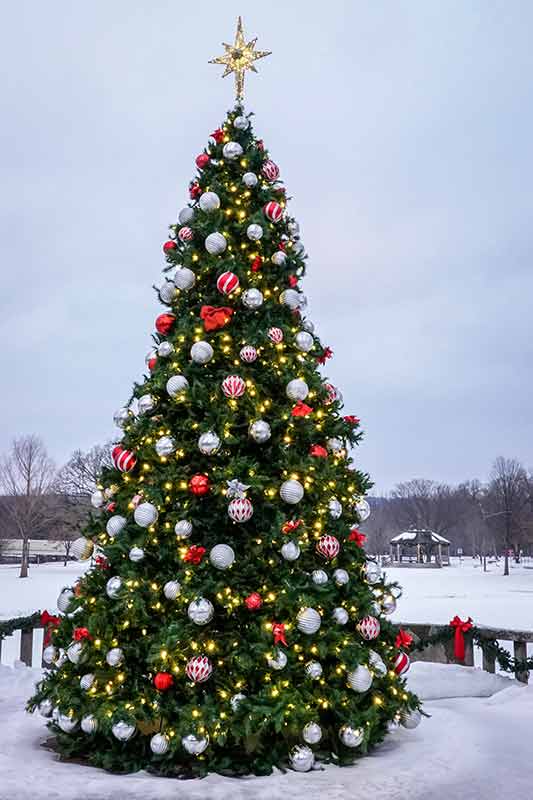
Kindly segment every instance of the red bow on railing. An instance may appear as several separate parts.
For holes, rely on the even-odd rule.
[[[200,313],[201,318],[204,322],[204,327],[206,331],[216,330],[225,326],[231,319],[232,315],[234,312],[232,308],[228,307],[222,307],[202,306]]]
[[[276,623],[275,621],[272,625],[272,631],[274,638],[274,644],[281,642],[284,646],[288,646],[285,637],[285,625],[282,623]]]
[[[60,622],[60,617],[52,615],[50,615],[48,611],[44,610],[41,614],[40,620],[41,624],[45,629],[44,638],[44,646],[46,646],[50,643],[52,630],[58,626]]]
[[[465,647],[464,634],[473,627],[472,618],[469,617],[468,620],[462,621],[457,614],[449,623],[450,627],[455,628],[454,643],[454,656],[457,660],[464,661],[465,655]]]
[[[401,649],[408,649],[411,645],[413,641],[413,636],[407,632],[400,628],[395,640],[395,644],[396,648]]]

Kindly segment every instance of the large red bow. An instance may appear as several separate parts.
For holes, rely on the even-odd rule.
[[[328,457],[328,453],[327,449],[320,445],[315,444],[310,446],[309,455],[316,457],[321,457],[326,458]]]
[[[216,330],[225,326],[231,319],[234,309],[227,307],[222,307],[202,306],[200,313],[201,318],[204,322],[204,327],[206,331]]]
[[[411,645],[413,641],[413,636],[407,632],[400,628],[395,640],[395,644],[396,648],[401,649],[408,649]]]
[[[298,528],[303,522],[302,518],[295,520],[289,520],[284,523],[281,528],[282,532],[288,534],[293,532],[298,529]]]
[[[356,546],[361,547],[367,539],[366,535],[362,533],[355,529],[350,532],[348,537],[348,541],[352,541],[355,542]]]
[[[298,401],[291,411],[291,415],[294,417],[304,417],[312,413],[313,409],[301,401]]]
[[[58,626],[60,622],[60,617],[52,615],[45,609],[41,614],[40,620],[41,624],[45,629],[44,638],[44,646],[46,646],[50,643],[52,630]]]
[[[343,418],[345,422],[354,426],[358,424],[360,420],[357,416],[351,415],[347,415],[343,417]]]
[[[222,142],[224,138],[224,132],[222,129],[218,128],[211,134],[212,137],[216,142],[218,144]]]
[[[333,352],[330,347],[325,347],[321,355],[322,356],[317,357],[316,360],[319,364],[325,364],[327,360],[331,358],[333,354]]]
[[[74,641],[80,641],[84,639],[93,639],[88,629],[84,627],[79,627],[74,629],[73,635]]]
[[[184,561],[197,565],[201,562],[206,551],[205,547],[193,545],[188,548],[186,553],[183,558]]]
[[[285,625],[282,623],[272,622],[272,631],[274,638],[274,644],[278,644],[280,641],[284,646],[288,646],[285,637]]]
[[[454,643],[454,655],[457,660],[464,661],[465,655],[465,647],[464,634],[473,627],[472,620],[470,617],[464,621],[460,619],[458,615],[456,615],[449,623],[450,627],[455,628]]]

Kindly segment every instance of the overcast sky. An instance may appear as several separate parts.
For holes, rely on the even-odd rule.
[[[256,112],[255,126],[281,168],[310,258],[305,288],[318,332],[335,353],[327,372],[344,391],[346,411],[362,417],[367,438],[358,451],[358,464],[371,472],[380,491],[412,476],[451,481],[486,475],[495,455],[516,456],[532,467],[533,129],[533,4],[527,0],[359,0],[181,3],[176,0],[95,0],[85,3],[18,0],[3,6],[0,55],[1,271],[1,359],[0,450],[17,434],[38,432],[59,463],[75,448],[86,448],[113,435],[112,413],[129,397],[132,381],[141,377],[158,304],[151,288],[163,266],[160,244],[183,203],[196,156],[233,101],[232,77],[220,80],[221,68],[207,63],[233,36],[237,14],[243,13],[246,33],[274,55],[258,63],[259,74],[247,79],[247,108]]]

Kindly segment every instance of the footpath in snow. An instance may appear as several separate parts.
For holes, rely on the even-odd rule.
[[[413,665],[409,674],[410,686],[423,698],[429,698],[423,707],[430,716],[415,731],[399,730],[371,755],[349,768],[327,766],[324,770],[303,774],[291,772],[260,778],[232,779],[211,775],[203,780],[181,781],[155,777],[142,773],[125,776],[112,775],[93,768],[59,762],[55,755],[40,746],[48,734],[43,717],[24,713],[24,704],[41,672],[33,669],[0,667],[0,800],[208,800],[325,800],[354,800],[361,798],[384,800],[526,800],[533,796],[533,686],[524,687],[507,678],[464,667],[419,663]]]

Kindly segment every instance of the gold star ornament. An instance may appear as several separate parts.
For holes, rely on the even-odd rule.
[[[235,73],[235,84],[236,98],[237,102],[242,102],[244,98],[244,84],[245,74],[247,70],[257,72],[254,62],[271,54],[270,51],[256,51],[255,46],[258,38],[253,39],[246,43],[243,31],[243,26],[241,17],[238,18],[235,40],[233,44],[222,43],[226,53],[211,60],[209,63],[216,64],[222,64],[226,67],[222,77]]]

